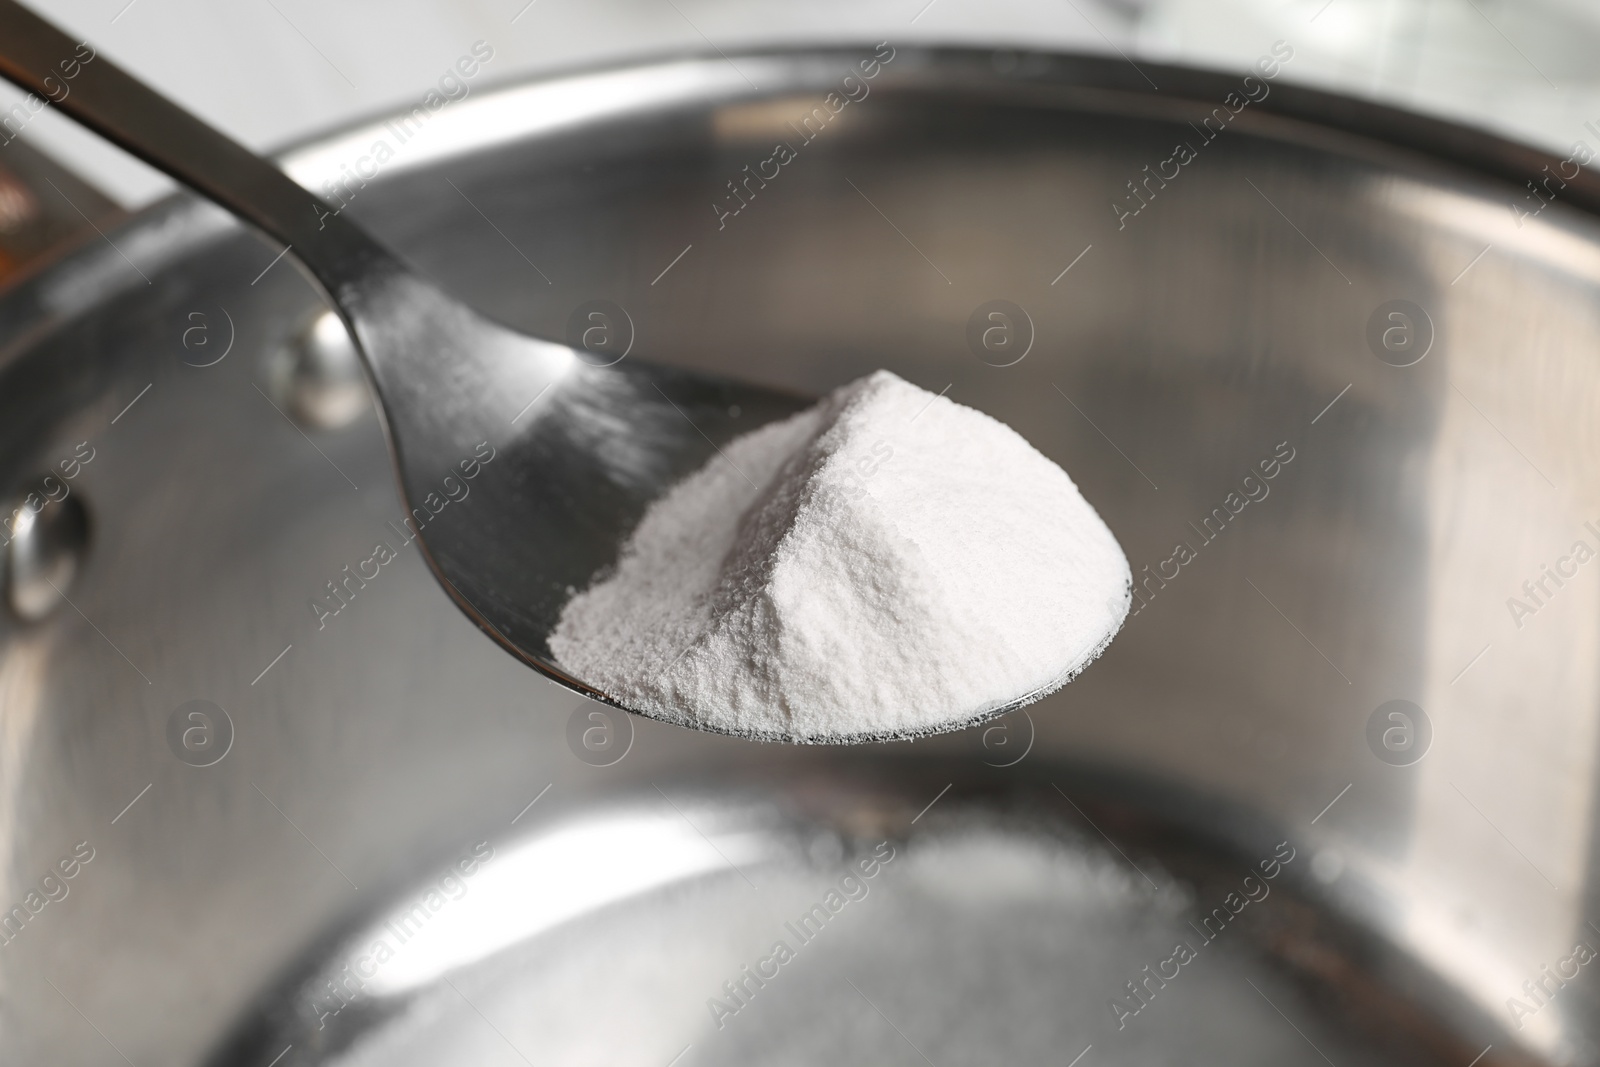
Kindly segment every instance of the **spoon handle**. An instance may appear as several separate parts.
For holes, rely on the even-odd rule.
[[[90,44],[78,42],[13,0],[0,0],[0,75],[34,95],[22,106],[33,112],[52,105],[124,149],[225,208],[288,248],[339,305],[360,300],[368,282],[403,269],[393,254],[287,176],[271,162],[243,147],[97,54]],[[8,139],[16,133],[8,125],[0,133]]]

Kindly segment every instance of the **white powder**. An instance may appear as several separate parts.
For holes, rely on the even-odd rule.
[[[650,507],[613,570],[567,604],[549,643],[561,667],[625,704],[673,722],[766,739],[805,742],[913,736],[967,725],[1011,701],[1035,699],[1065,684],[1102,651],[1120,627],[1131,603],[1131,569],[1113,535],[1065,473],[1008,426],[882,371],[842,387],[810,409],[742,436]]]

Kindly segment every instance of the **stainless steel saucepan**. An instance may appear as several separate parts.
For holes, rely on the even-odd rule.
[[[0,489],[9,494],[0,648],[0,1049],[15,1064],[888,1063],[1487,1065],[1600,1063],[1595,797],[1600,736],[1600,395],[1600,188],[1583,163],[1285,83],[1292,56],[1233,74],[1145,68],[1160,90],[1119,60],[1008,52],[918,50],[889,44],[667,60],[437,98],[289,153],[284,166],[458,298],[536,335],[564,337],[602,363],[629,359],[635,342],[679,367],[812,395],[880,366],[1006,420],[1072,473],[1130,553],[1140,590],[1137,614],[1095,670],[1055,697],[978,729],[903,745],[795,748],[689,733],[578,700],[488,644],[433,582],[404,524],[377,420],[348,338],[308,284],[218,210],[179,196],[88,242],[0,296]],[[471,521],[472,478],[439,505]]]

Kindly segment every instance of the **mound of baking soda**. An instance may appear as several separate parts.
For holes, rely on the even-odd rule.
[[[561,667],[624,704],[673,722],[765,739],[807,743],[915,736],[968,725],[1013,702],[1033,700],[1067,683],[1106,647],[1125,619],[1131,600],[1131,569],[1115,538],[1066,473],[1007,425],[882,371],[844,386],[805,411],[742,436],[651,505],[613,568],[567,604],[549,643]]]

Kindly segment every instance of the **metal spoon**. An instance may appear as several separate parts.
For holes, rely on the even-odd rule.
[[[325,291],[356,341],[376,390],[404,501],[430,568],[463,612],[496,641],[536,670],[592,699],[642,714],[565,672],[554,660],[547,641],[567,600],[613,561],[650,502],[705,463],[727,439],[804,408],[808,399],[736,382],[667,368],[634,358],[603,367],[591,352],[514,332],[448,297],[362,230],[279,170],[99,56],[85,61],[76,41],[12,0],[0,0],[0,74],[246,221],[282,245]],[[1018,701],[979,709],[951,729],[996,716],[1039,697],[1049,689]]]
[[[288,251],[326,292],[359,346],[377,393],[402,492],[431,569],[462,610],[489,635],[536,669],[594,699],[615,703],[557,666],[546,641],[566,600],[616,557],[619,547],[654,497],[708,460],[719,443],[807,405],[804,398],[628,359],[603,369],[592,364],[609,358],[516,332],[485,318],[412,273],[394,254],[279,170],[101,57],[84,62],[77,42],[12,0],[0,0],[0,74],[258,228]]]

